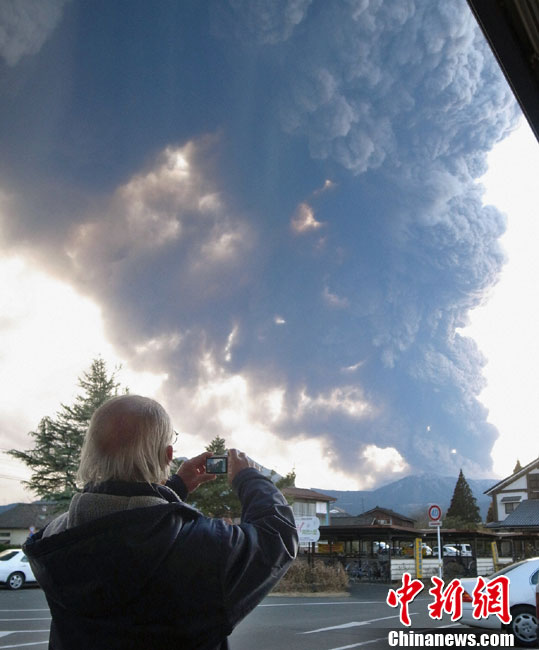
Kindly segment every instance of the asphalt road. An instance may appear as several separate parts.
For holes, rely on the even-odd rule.
[[[343,597],[268,597],[237,627],[230,639],[231,650],[282,650],[339,650],[362,647],[388,649],[388,633],[392,630],[408,630],[400,622],[398,609],[393,609],[386,604],[389,585],[371,584],[354,585],[351,595]],[[467,629],[449,620],[435,621],[429,618],[427,608],[430,598],[418,596],[409,607],[412,623],[411,629],[420,630],[436,628],[460,632]]]
[[[49,609],[42,590],[36,586],[25,586],[17,591],[10,591],[4,587],[0,587],[0,649],[9,648],[26,648],[40,650],[48,647],[48,638],[51,618]]]
[[[398,611],[385,604],[389,586],[377,584],[355,585],[350,596],[334,597],[287,597],[271,596],[265,599],[235,630],[230,638],[230,650],[345,650],[362,647],[388,649],[388,631],[393,630],[406,630],[400,623]],[[50,614],[42,589],[34,586],[26,586],[18,591],[10,591],[0,586],[0,649],[23,648],[42,650],[47,648],[50,623]],[[412,625],[411,630],[421,630],[467,632],[466,628],[449,620],[435,621],[429,618],[427,607],[430,598],[419,595],[410,606]]]

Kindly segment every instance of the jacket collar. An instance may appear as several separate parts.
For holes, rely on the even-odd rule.
[[[150,483],[118,481],[111,480],[95,484],[90,483],[85,486],[83,492],[112,495],[117,496],[157,496],[171,503],[181,502],[179,496],[171,489],[164,485]]]

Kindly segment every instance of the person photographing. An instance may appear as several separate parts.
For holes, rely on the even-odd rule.
[[[231,631],[275,586],[297,555],[298,539],[292,510],[273,483],[263,476],[243,452],[231,448],[228,453],[228,480],[237,493],[242,506],[241,522],[235,526],[206,516],[182,501],[188,494],[216,476],[206,471],[206,460],[213,455],[208,451],[184,462],[173,477],[168,477],[173,450],[174,433],[170,418],[162,406],[152,399],[130,394],[110,399],[94,412],[82,447],[78,478],[84,489],[73,496],[69,509],[28,539],[24,548],[38,582],[44,590],[52,615],[49,645],[50,650],[170,650],[175,649],[226,650]]]

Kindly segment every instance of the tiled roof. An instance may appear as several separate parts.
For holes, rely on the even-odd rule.
[[[303,499],[307,499],[319,501],[324,501],[328,502],[337,500],[336,498],[313,490],[309,489],[293,487],[286,487],[282,489],[283,495],[289,496],[293,498]]]
[[[56,504],[45,502],[35,502],[33,503],[20,503],[12,504],[4,509],[0,510],[0,529],[28,529],[33,525],[36,529],[40,529],[59,514],[55,510]]]
[[[517,508],[502,521],[497,524],[496,528],[501,527],[499,528],[539,527],[539,500],[523,500]]]
[[[361,516],[367,516],[372,513],[379,512],[387,513],[388,515],[412,522],[415,522],[416,520],[399,513],[387,508],[377,506],[361,514]]]
[[[372,518],[368,519],[364,517],[358,516],[339,516],[336,525],[341,526],[368,526],[372,524]],[[333,521],[333,514],[332,519]]]

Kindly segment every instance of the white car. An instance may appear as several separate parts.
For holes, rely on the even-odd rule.
[[[457,550],[457,554],[463,557],[472,557],[473,554],[471,545],[466,543],[460,544],[461,543],[456,543],[452,545]]]
[[[442,550],[443,556],[456,556],[458,555],[458,551],[454,546],[447,544],[442,546]],[[438,554],[438,548],[436,545],[433,549],[433,553],[437,558]]]
[[[21,549],[8,549],[0,553],[0,583],[5,583],[8,588],[14,590],[19,589],[23,586],[25,582],[37,582],[31,568],[27,557]]]
[[[536,600],[535,593],[539,575],[539,556],[511,564],[484,579],[487,583],[497,577],[502,575],[509,578],[509,610],[512,617],[511,623],[503,628],[514,635],[517,646],[534,647],[537,639],[537,633]],[[464,588],[463,601],[463,613],[459,623],[464,625],[484,628],[501,631],[502,623],[496,615],[492,614],[482,619],[473,619],[473,612],[472,593],[477,583],[477,578],[463,578],[460,582]]]

